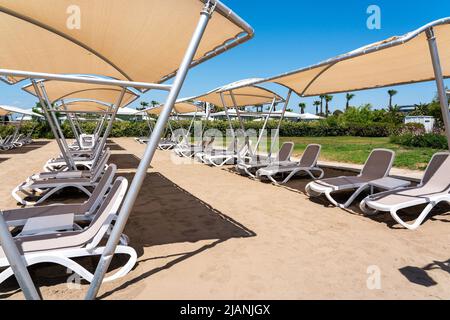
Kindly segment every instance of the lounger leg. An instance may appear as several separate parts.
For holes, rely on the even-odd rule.
[[[379,213],[379,211],[374,209],[371,209],[367,206],[366,201],[367,197],[360,202],[359,206],[361,210],[365,215],[370,216],[375,215]]]
[[[411,224],[409,224],[405,222],[399,217],[397,213],[401,208],[392,208],[390,212],[392,217],[400,224],[406,228],[410,230],[414,230],[418,228],[425,219],[430,212],[435,206],[438,202],[430,202],[424,209],[420,214],[418,218]]]
[[[305,191],[308,196],[311,197],[318,197],[322,194],[321,193],[315,192],[315,191],[311,189],[310,185],[312,184],[310,183],[309,182],[305,188]]]
[[[362,185],[364,186],[359,187],[352,195],[343,205],[341,203],[338,207],[345,208],[349,207],[352,203],[357,197],[362,192],[368,188],[370,186],[366,185]]]
[[[57,192],[65,188],[70,187],[74,187],[78,189],[83,192],[89,197],[92,195],[91,192],[84,187],[82,186],[64,185],[61,186],[50,190],[48,192],[37,201],[33,204],[39,204],[43,202],[49,198],[51,196]]]

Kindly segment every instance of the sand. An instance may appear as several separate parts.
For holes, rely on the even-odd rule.
[[[450,241],[448,208],[442,207],[416,231],[403,230],[387,215],[371,218],[362,216],[356,207],[344,210],[327,206],[322,199],[311,201],[304,194],[302,189],[309,180],[298,178],[286,187],[280,187],[246,178],[230,172],[229,168],[220,169],[198,164],[174,164],[171,152],[158,151],[136,204],[125,232],[138,253],[138,264],[126,277],[102,286],[99,297],[103,299],[450,299]],[[53,142],[26,154],[0,155],[8,160],[0,161],[0,208],[13,208],[15,204],[9,193],[15,185],[31,174],[40,171],[45,160],[57,153],[57,145]],[[46,299],[82,299],[89,285],[84,282],[72,289],[66,283],[66,269],[51,265],[31,267],[31,274]],[[136,167],[136,157],[141,157],[145,148],[130,138],[113,139],[123,150],[113,150],[121,175],[131,179]],[[23,299],[17,284],[12,278],[0,286],[0,299]],[[96,259],[87,258],[77,260],[90,270],[95,268]],[[370,285],[374,270],[380,272],[379,289]],[[116,257],[112,269],[123,264],[123,257]],[[327,174],[333,175],[341,172],[327,170]]]

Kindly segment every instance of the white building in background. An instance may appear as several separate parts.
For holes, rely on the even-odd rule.
[[[432,132],[434,127],[435,122],[435,118],[431,116],[406,116],[404,122],[406,123],[404,124],[411,123],[416,123],[423,124],[426,132]]]

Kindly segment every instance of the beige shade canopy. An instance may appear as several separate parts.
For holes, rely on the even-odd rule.
[[[121,94],[122,88],[110,85],[102,85],[86,83],[66,82],[49,80],[47,81],[43,81],[47,93],[49,98],[52,103],[62,100],[77,99],[85,99],[101,101],[110,104],[116,104]],[[121,108],[136,100],[139,96],[130,90],[127,90],[121,104]],[[36,96],[32,83],[22,88],[27,92]]]
[[[200,96],[189,98],[187,99],[211,103],[218,106],[222,106],[221,93],[222,93],[227,108],[234,108],[234,105],[232,95],[233,94],[237,107],[266,104],[272,102],[274,98],[278,101],[283,101],[283,99],[277,94],[265,88],[253,85],[254,83],[261,82],[262,79],[246,79],[218,88]]]
[[[359,49],[317,65],[274,77],[265,80],[281,84],[291,89],[302,96],[314,96],[324,94],[345,92],[403,84],[434,80],[434,73],[427,38],[425,32],[429,27],[433,27],[440,55],[442,69],[444,77],[450,77],[450,18],[446,18],[431,23],[415,31],[400,37],[394,37]]]
[[[173,112],[179,114],[190,113],[195,112],[199,110],[199,108],[193,104],[186,102],[178,102],[174,105]],[[163,108],[163,106],[157,106],[159,107],[150,108],[142,111],[140,112],[145,112],[150,115],[158,115],[162,112]]]
[[[96,74],[123,80],[127,80],[160,83],[173,76],[179,66],[199,19],[199,15],[205,5],[203,0],[135,0],[131,1],[117,0],[0,0],[0,41],[2,45],[0,52],[0,60],[4,69],[16,69],[37,72],[68,74]],[[193,61],[195,65],[253,37],[253,29],[220,2],[213,15]],[[14,83],[21,79],[7,78],[9,82]]]
[[[99,112],[100,113],[108,111],[109,107],[108,105],[100,102],[95,101],[83,100],[75,100],[77,101],[72,101],[64,104],[66,108],[67,111],[71,111],[80,113],[84,112],[91,113]],[[63,105],[59,107],[64,110],[64,109]]]
[[[1,105],[0,106],[0,116],[4,116],[12,114],[20,114],[25,115],[38,117],[42,117],[42,115],[40,115],[31,111],[32,110],[27,110],[11,106]]]

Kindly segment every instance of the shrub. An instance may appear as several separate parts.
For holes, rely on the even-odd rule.
[[[447,138],[443,135],[431,133],[426,133],[417,135],[409,133],[404,134],[391,136],[390,139],[391,142],[394,143],[410,147],[419,147],[439,149],[448,149],[448,145]]]
[[[299,122],[283,121],[280,130],[280,136],[292,137],[299,136],[312,136],[316,137],[327,136],[350,136],[373,137],[388,137],[401,132],[403,127],[397,127],[391,124],[383,123],[373,123],[369,124],[357,123],[349,123],[343,124],[331,119],[313,122]],[[143,122],[118,121],[113,124],[111,133],[111,137],[132,137],[148,135],[149,131],[147,123]],[[27,122],[22,125],[21,133],[27,134],[35,125],[34,138],[41,138],[52,139],[53,135],[50,127],[47,122]],[[226,121],[204,121],[202,126],[205,126],[204,130],[215,129],[225,134],[229,128],[229,123]],[[89,121],[79,123],[85,133],[93,133],[97,125],[97,122]],[[174,130],[181,128],[187,129],[190,124],[190,120],[183,120],[179,121],[171,121],[171,125]],[[68,122],[64,122],[61,127],[66,138],[75,138]],[[253,129],[258,131],[263,127],[263,122],[245,122],[245,129]],[[4,136],[10,134],[14,131],[14,126],[0,126],[0,135]],[[267,130],[271,130],[276,129],[279,121],[273,120],[268,121]],[[234,129],[239,129],[241,124],[237,121],[233,121],[232,125]]]

